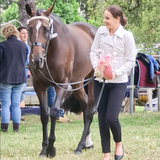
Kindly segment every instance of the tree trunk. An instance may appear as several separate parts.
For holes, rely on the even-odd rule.
[[[27,20],[30,18],[26,11],[25,6],[27,4],[29,4],[32,9],[34,10],[36,7],[35,8],[36,0],[19,0],[17,4],[18,4],[19,8],[19,18],[20,22],[24,25],[22,26],[27,26]]]

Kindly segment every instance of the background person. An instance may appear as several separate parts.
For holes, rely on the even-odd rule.
[[[10,115],[11,115],[13,123],[13,130],[17,132],[18,132],[19,128],[20,120],[21,116],[20,101],[22,91],[26,82],[25,66],[26,56],[26,47],[25,43],[22,42],[17,39],[19,37],[19,33],[15,26],[11,24],[6,24],[2,29],[1,31],[6,40],[1,42],[0,45],[0,82],[1,112],[1,130],[5,132],[8,130],[8,126],[10,119]]]
[[[98,29],[93,43],[91,48],[90,57],[92,65],[95,70],[95,74],[97,78],[95,80],[95,98],[98,97],[102,86],[103,78],[106,75],[98,69],[98,60],[107,55],[110,59],[111,73],[107,74],[112,74],[112,78],[105,81],[105,85],[98,108],[98,113],[99,127],[101,139],[102,150],[104,154],[104,160],[110,160],[110,130],[111,130],[115,144],[115,160],[119,160],[122,159],[123,155],[121,128],[118,118],[119,113],[121,108],[121,105],[125,95],[128,79],[127,72],[130,72],[131,68],[135,65],[135,42],[132,33],[124,29],[123,26],[126,26],[127,20],[122,11],[120,7],[114,5],[107,8],[104,13],[104,22],[106,26],[102,26]]]
[[[17,29],[19,32],[19,39],[26,44],[27,49],[25,55],[26,53],[26,60],[25,65],[28,66],[29,65],[29,61],[30,49],[29,45],[27,44],[28,36],[28,31],[26,27],[22,26]],[[21,99],[21,107],[25,107],[25,103],[24,100],[25,96],[25,92],[22,92]],[[29,70],[27,66],[25,69],[26,74],[26,78],[28,79],[30,74],[29,75]],[[27,85],[27,82],[24,87],[24,89]]]

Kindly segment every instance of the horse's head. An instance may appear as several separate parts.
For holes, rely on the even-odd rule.
[[[38,69],[43,68],[45,58],[46,58],[48,44],[50,39],[51,39],[51,35],[53,38],[53,21],[49,16],[54,7],[55,2],[53,5],[46,10],[40,9],[34,12],[27,3],[26,6],[26,8],[27,14],[31,16],[31,17],[28,21],[29,34],[31,45],[31,53],[32,63],[33,63],[35,68]]]

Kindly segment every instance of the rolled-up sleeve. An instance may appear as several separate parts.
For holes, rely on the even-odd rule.
[[[135,63],[135,42],[133,36],[134,35],[130,32],[128,30],[124,36],[125,40],[125,63],[121,66],[115,70],[116,75],[119,76],[124,75],[122,74],[126,73],[130,72],[133,67],[134,67]]]

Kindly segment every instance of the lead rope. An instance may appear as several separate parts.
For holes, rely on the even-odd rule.
[[[61,89],[65,91],[75,91],[87,85],[93,80],[94,80],[95,77],[92,77],[81,81],[70,83],[56,83],[52,77],[48,68],[47,62],[46,64],[48,73],[51,79],[51,80],[45,76],[41,70],[38,71],[43,75],[44,79],[45,78],[49,81],[54,84]],[[80,83],[84,83],[85,81],[86,83],[79,87],[78,88],[72,89],[71,85],[79,84]],[[60,86],[63,85],[68,86],[68,88],[66,89]]]
[[[100,91],[97,101],[95,104],[95,113],[97,110],[99,105],[102,95],[104,89],[105,83],[105,79],[103,77],[103,84]]]

